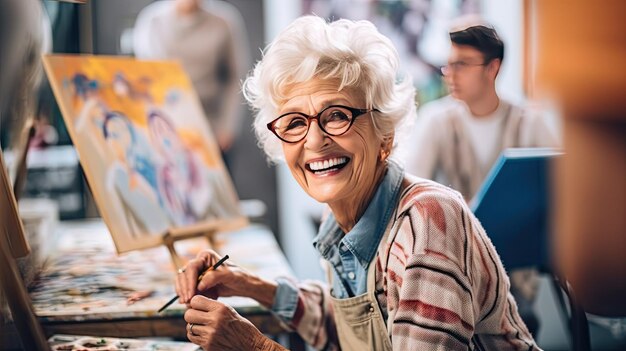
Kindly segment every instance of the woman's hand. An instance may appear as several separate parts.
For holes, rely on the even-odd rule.
[[[185,304],[189,304],[193,296],[197,294],[201,294],[214,299],[218,297],[238,296],[249,297],[254,299],[266,307],[270,308],[273,303],[274,296],[276,291],[276,283],[264,280],[248,272],[229,261],[227,261],[215,270],[207,272],[199,283],[197,280],[199,275],[218,261],[220,257],[217,253],[211,250],[206,250],[201,252],[183,268],[176,278],[176,292],[180,297],[179,301]]]
[[[250,322],[242,317],[231,307],[217,301],[209,299],[203,296],[197,295],[190,300],[190,307],[185,313],[184,318],[187,323],[187,336],[190,341],[200,346],[205,350],[253,350],[276,351],[285,349],[266,337]]]

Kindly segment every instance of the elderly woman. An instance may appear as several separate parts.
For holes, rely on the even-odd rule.
[[[197,275],[220,258],[212,251],[201,252],[177,277],[176,288],[182,302],[191,306],[185,315],[189,339],[208,350],[283,350],[281,346],[266,338],[250,323],[222,303],[206,297],[243,296],[252,298],[272,311],[316,349],[371,350],[461,350],[465,349],[516,350],[538,349],[517,312],[517,307],[509,292],[509,282],[495,249],[459,193],[433,182],[405,175],[401,167],[390,159],[395,134],[403,120],[414,114],[414,91],[410,80],[399,77],[397,52],[389,41],[370,22],[341,20],[329,24],[317,17],[303,17],[296,20],[276,38],[245,83],[245,96],[258,111],[254,125],[261,145],[271,158],[284,160],[301,187],[314,199],[327,204],[330,210],[313,243],[327,264],[329,286],[319,282],[267,281],[230,264],[206,274],[196,288]]]

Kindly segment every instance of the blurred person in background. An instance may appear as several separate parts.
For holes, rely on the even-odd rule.
[[[134,30],[134,53],[138,59],[171,59],[179,61],[189,76],[198,95],[202,106],[226,163],[229,167],[229,151],[233,144],[239,128],[242,102],[239,95],[241,77],[248,68],[249,55],[244,23],[238,10],[231,4],[218,0],[171,0],[156,2],[144,8],[137,18]]]
[[[285,162],[296,180],[309,196],[328,205],[328,212],[313,243],[323,259],[329,284],[316,281],[297,282],[287,278],[268,281],[256,276],[229,262],[206,274],[197,286],[197,277],[220,258],[214,251],[203,251],[177,274],[176,289],[181,302],[190,305],[185,314],[188,339],[208,350],[281,350],[285,349],[264,336],[231,308],[213,299],[220,296],[243,296],[255,299],[316,349],[335,350],[538,350],[535,342],[518,314],[505,271],[483,229],[459,193],[435,182],[406,175],[401,167],[390,158],[396,135],[415,111],[415,90],[410,79],[399,71],[399,59],[395,47],[369,21],[340,20],[329,24],[319,17],[305,16],[294,21],[269,46],[244,86],[245,97],[257,111],[254,126],[261,145],[272,160]]]
[[[36,93],[43,75],[40,54],[50,48],[46,40],[49,29],[45,29],[46,22],[44,20],[43,10],[39,1],[1,0],[0,17],[0,42],[2,46],[0,53],[0,65],[1,69],[0,82],[0,127],[1,135],[12,140],[2,140],[2,145],[6,145],[10,142],[11,146],[20,148],[25,135],[21,135],[25,125],[30,124],[35,113],[37,104],[36,99]]]
[[[407,172],[425,178],[435,180],[460,192],[468,202],[472,200],[493,165],[503,150],[514,147],[559,147],[558,136],[540,114],[533,114],[499,97],[496,91],[496,78],[501,68],[504,52],[504,44],[495,29],[483,23],[477,25],[474,17],[473,24],[460,26],[450,32],[451,48],[447,64],[441,70],[450,95],[426,104],[419,110],[417,122],[407,143],[403,145]],[[522,317],[536,338],[539,322],[533,308],[539,282],[538,271],[534,268],[515,270],[509,273],[511,281],[511,291],[515,297]]]

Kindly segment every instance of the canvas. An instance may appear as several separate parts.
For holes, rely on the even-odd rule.
[[[131,58],[63,55],[44,56],[44,66],[99,210],[109,229],[119,252],[156,246],[162,243],[163,234],[183,228],[191,228],[201,231],[205,223],[209,229],[212,223],[241,219],[237,196],[221,158],[220,152],[190,81],[180,66],[174,62],[140,61]]]

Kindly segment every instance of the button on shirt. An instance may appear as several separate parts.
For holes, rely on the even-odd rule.
[[[390,161],[385,175],[363,215],[349,233],[343,234],[332,212],[321,225],[313,244],[323,258],[329,262],[332,269],[333,280],[330,294],[337,298],[346,298],[360,295],[365,293],[367,289],[367,273],[370,262],[376,254],[378,247],[399,200],[400,189],[404,173],[402,168],[396,162]],[[297,306],[298,292],[297,287],[287,280],[279,278],[272,311],[288,321],[292,319]]]

